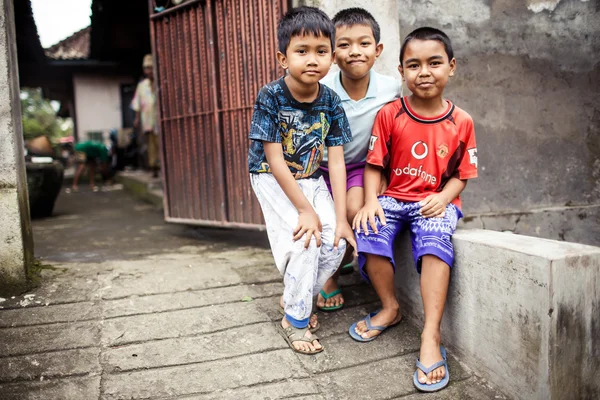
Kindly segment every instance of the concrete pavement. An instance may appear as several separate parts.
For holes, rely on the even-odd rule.
[[[358,344],[347,335],[348,325],[377,307],[376,297],[371,288],[360,281],[358,274],[343,277],[347,305],[341,312],[318,314],[323,326],[319,334],[327,351],[315,356],[298,355],[290,350],[273,326],[280,317],[277,302],[282,289],[280,276],[274,267],[264,234],[214,229],[201,229],[165,224],[160,213],[150,205],[138,202],[119,190],[93,193],[84,189],[79,193],[61,194],[53,218],[34,221],[36,255],[53,268],[44,269],[41,286],[26,294],[0,302],[0,397],[4,399],[318,399],[347,399],[356,397],[371,399],[490,399],[505,398],[454,358],[450,358],[451,386],[435,395],[417,394],[411,382],[419,345],[419,336],[417,328],[404,322],[372,343]]]

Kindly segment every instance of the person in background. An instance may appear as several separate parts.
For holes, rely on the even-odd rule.
[[[100,171],[104,177],[108,175],[110,169],[109,156],[109,152],[107,148],[103,143],[95,141],[88,141],[84,142],[78,143],[74,146],[75,151],[75,158],[78,165],[76,170],[71,189],[77,192],[79,180],[86,167],[88,167],[90,188],[94,191],[98,191],[98,188],[95,184],[95,177],[98,165],[100,163]]]
[[[148,153],[148,165],[153,173],[153,177],[158,177],[159,165],[159,148],[158,139],[157,120],[156,99],[153,82],[153,63],[151,54],[146,54],[143,60],[143,70],[145,78],[138,83],[134,97],[131,104],[131,108],[136,112],[134,123],[136,129],[140,128],[146,138]]]

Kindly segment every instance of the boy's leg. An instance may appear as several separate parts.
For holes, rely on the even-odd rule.
[[[442,360],[440,349],[441,340],[440,327],[445,305],[450,276],[450,269],[448,265],[438,257],[431,255],[426,255],[422,257],[422,269],[420,285],[425,317],[424,327],[421,336],[420,361],[423,365],[428,366],[433,364],[438,361]],[[436,369],[426,376],[423,372],[419,370],[418,378],[421,383],[433,384],[441,381],[445,374],[444,366]]]
[[[316,242],[313,238],[308,249],[304,249],[304,239],[293,242],[293,231],[297,225],[298,219],[298,212],[289,200],[275,179],[271,174],[251,174],[251,180],[252,186],[261,206],[266,224],[269,241],[276,265],[283,277],[284,283],[284,292],[283,297],[285,315],[282,320],[281,325],[285,328],[291,325],[297,328],[305,328],[308,324],[312,310],[313,292],[318,270],[319,248],[316,247]],[[317,339],[312,342],[293,341],[293,345],[297,350],[308,351],[313,351],[322,347]],[[309,180],[299,182],[300,187],[311,203],[314,198]],[[305,337],[311,338],[310,330],[306,332]]]
[[[95,188],[95,184],[96,166],[96,162],[94,159],[93,161],[89,161],[88,166],[89,176],[90,186],[93,190]]]
[[[79,180],[81,176],[85,169],[86,165],[87,155],[83,152],[76,152],[74,157],[76,161],[77,165],[77,167],[73,181],[72,186],[73,191],[78,189]]]
[[[336,225],[336,219],[334,203],[323,178],[320,178],[315,184],[314,197],[311,202],[313,205],[322,225],[322,230],[321,235],[322,243],[319,252],[317,275],[313,291],[316,296],[324,285],[332,276],[338,268],[347,248],[345,240],[341,239],[338,244],[337,250],[333,248]]]
[[[384,212],[387,222],[385,226],[381,225],[377,218],[378,235],[374,233],[370,227],[368,237],[362,230],[357,236],[357,242],[362,276],[371,282],[382,304],[382,309],[378,314],[371,318],[371,325],[389,326],[399,322],[402,317],[394,286],[394,276],[395,268],[393,263],[394,241],[397,234],[403,228],[403,219],[406,212],[404,203],[389,197],[381,196],[379,200]],[[376,330],[368,330],[364,320],[357,323],[355,331],[365,339],[379,335],[382,331]]]
[[[454,260],[454,253],[451,238],[456,228],[458,220],[462,215],[461,211],[453,204],[447,205],[444,218],[422,218],[419,213],[420,206],[415,202],[415,207],[411,214],[411,235],[413,246],[413,255],[417,269],[421,274],[420,284],[425,316],[425,322],[421,337],[420,362],[427,367],[443,359],[440,350],[441,337],[440,327],[446,300],[450,276],[450,270]],[[426,376],[422,371],[418,370],[418,382],[430,384],[440,382],[446,373],[445,368],[441,367],[436,369]]]
[[[389,326],[398,322],[402,317],[400,310],[400,306],[396,297],[394,282],[394,269],[389,258],[371,254],[367,254],[366,259],[365,270],[382,304],[382,308],[375,316],[371,318],[371,324],[379,326]],[[365,339],[379,335],[381,332],[377,330],[368,330],[365,320],[361,320],[357,324],[355,331]]]
[[[356,186],[350,188],[347,193],[347,217],[350,224],[351,224],[356,214],[364,204],[364,190],[362,186]],[[332,307],[344,304],[343,293],[338,294],[326,300],[319,294],[317,304],[320,307]],[[337,281],[341,273],[341,268],[338,268],[331,278],[327,281],[323,287],[323,290],[327,293],[331,293],[340,288]],[[344,265],[352,262],[354,249],[352,247],[348,246],[340,265]]]
[[[81,163],[81,162],[77,165],[77,169],[73,179],[72,188],[73,190],[77,190],[78,188],[78,186],[79,180],[85,168],[85,163]]]

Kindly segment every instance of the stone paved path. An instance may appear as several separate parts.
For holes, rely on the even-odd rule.
[[[504,398],[455,359],[450,360],[452,386],[437,395],[416,394],[411,381],[419,344],[417,328],[405,322],[371,343],[358,345],[346,333],[350,324],[378,306],[372,288],[361,283],[357,274],[343,278],[347,306],[340,312],[319,315],[323,326],[320,332],[326,351],[316,356],[294,354],[275,330],[274,323],[280,318],[277,306],[282,287],[263,234],[220,230],[205,230],[162,223],[161,213],[119,191],[93,193],[85,191],[74,194],[61,194],[54,217],[34,222],[36,255],[55,269],[44,269],[41,287],[26,294],[0,302],[0,399],[6,399],[237,399],[418,399],[487,399]]]

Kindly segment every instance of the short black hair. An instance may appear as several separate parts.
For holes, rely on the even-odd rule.
[[[332,20],[336,28],[343,26],[351,27],[355,25],[365,25],[371,27],[376,43],[379,43],[380,39],[380,26],[372,15],[366,10],[362,8],[355,7],[342,10],[337,13]]]
[[[303,6],[290,9],[279,21],[277,31],[278,49],[281,53],[285,54],[290,41],[293,36],[301,36],[311,34],[316,37],[323,36],[330,39],[332,51],[334,47],[335,33],[335,26],[329,17],[322,11],[314,7]]]
[[[405,51],[407,45],[410,41],[415,39],[422,40],[437,40],[443,44],[449,60],[450,62],[454,57],[451,41],[447,35],[442,31],[438,29],[430,27],[422,27],[417,29],[416,29],[406,36],[402,44],[400,52],[400,65],[402,65]]]

